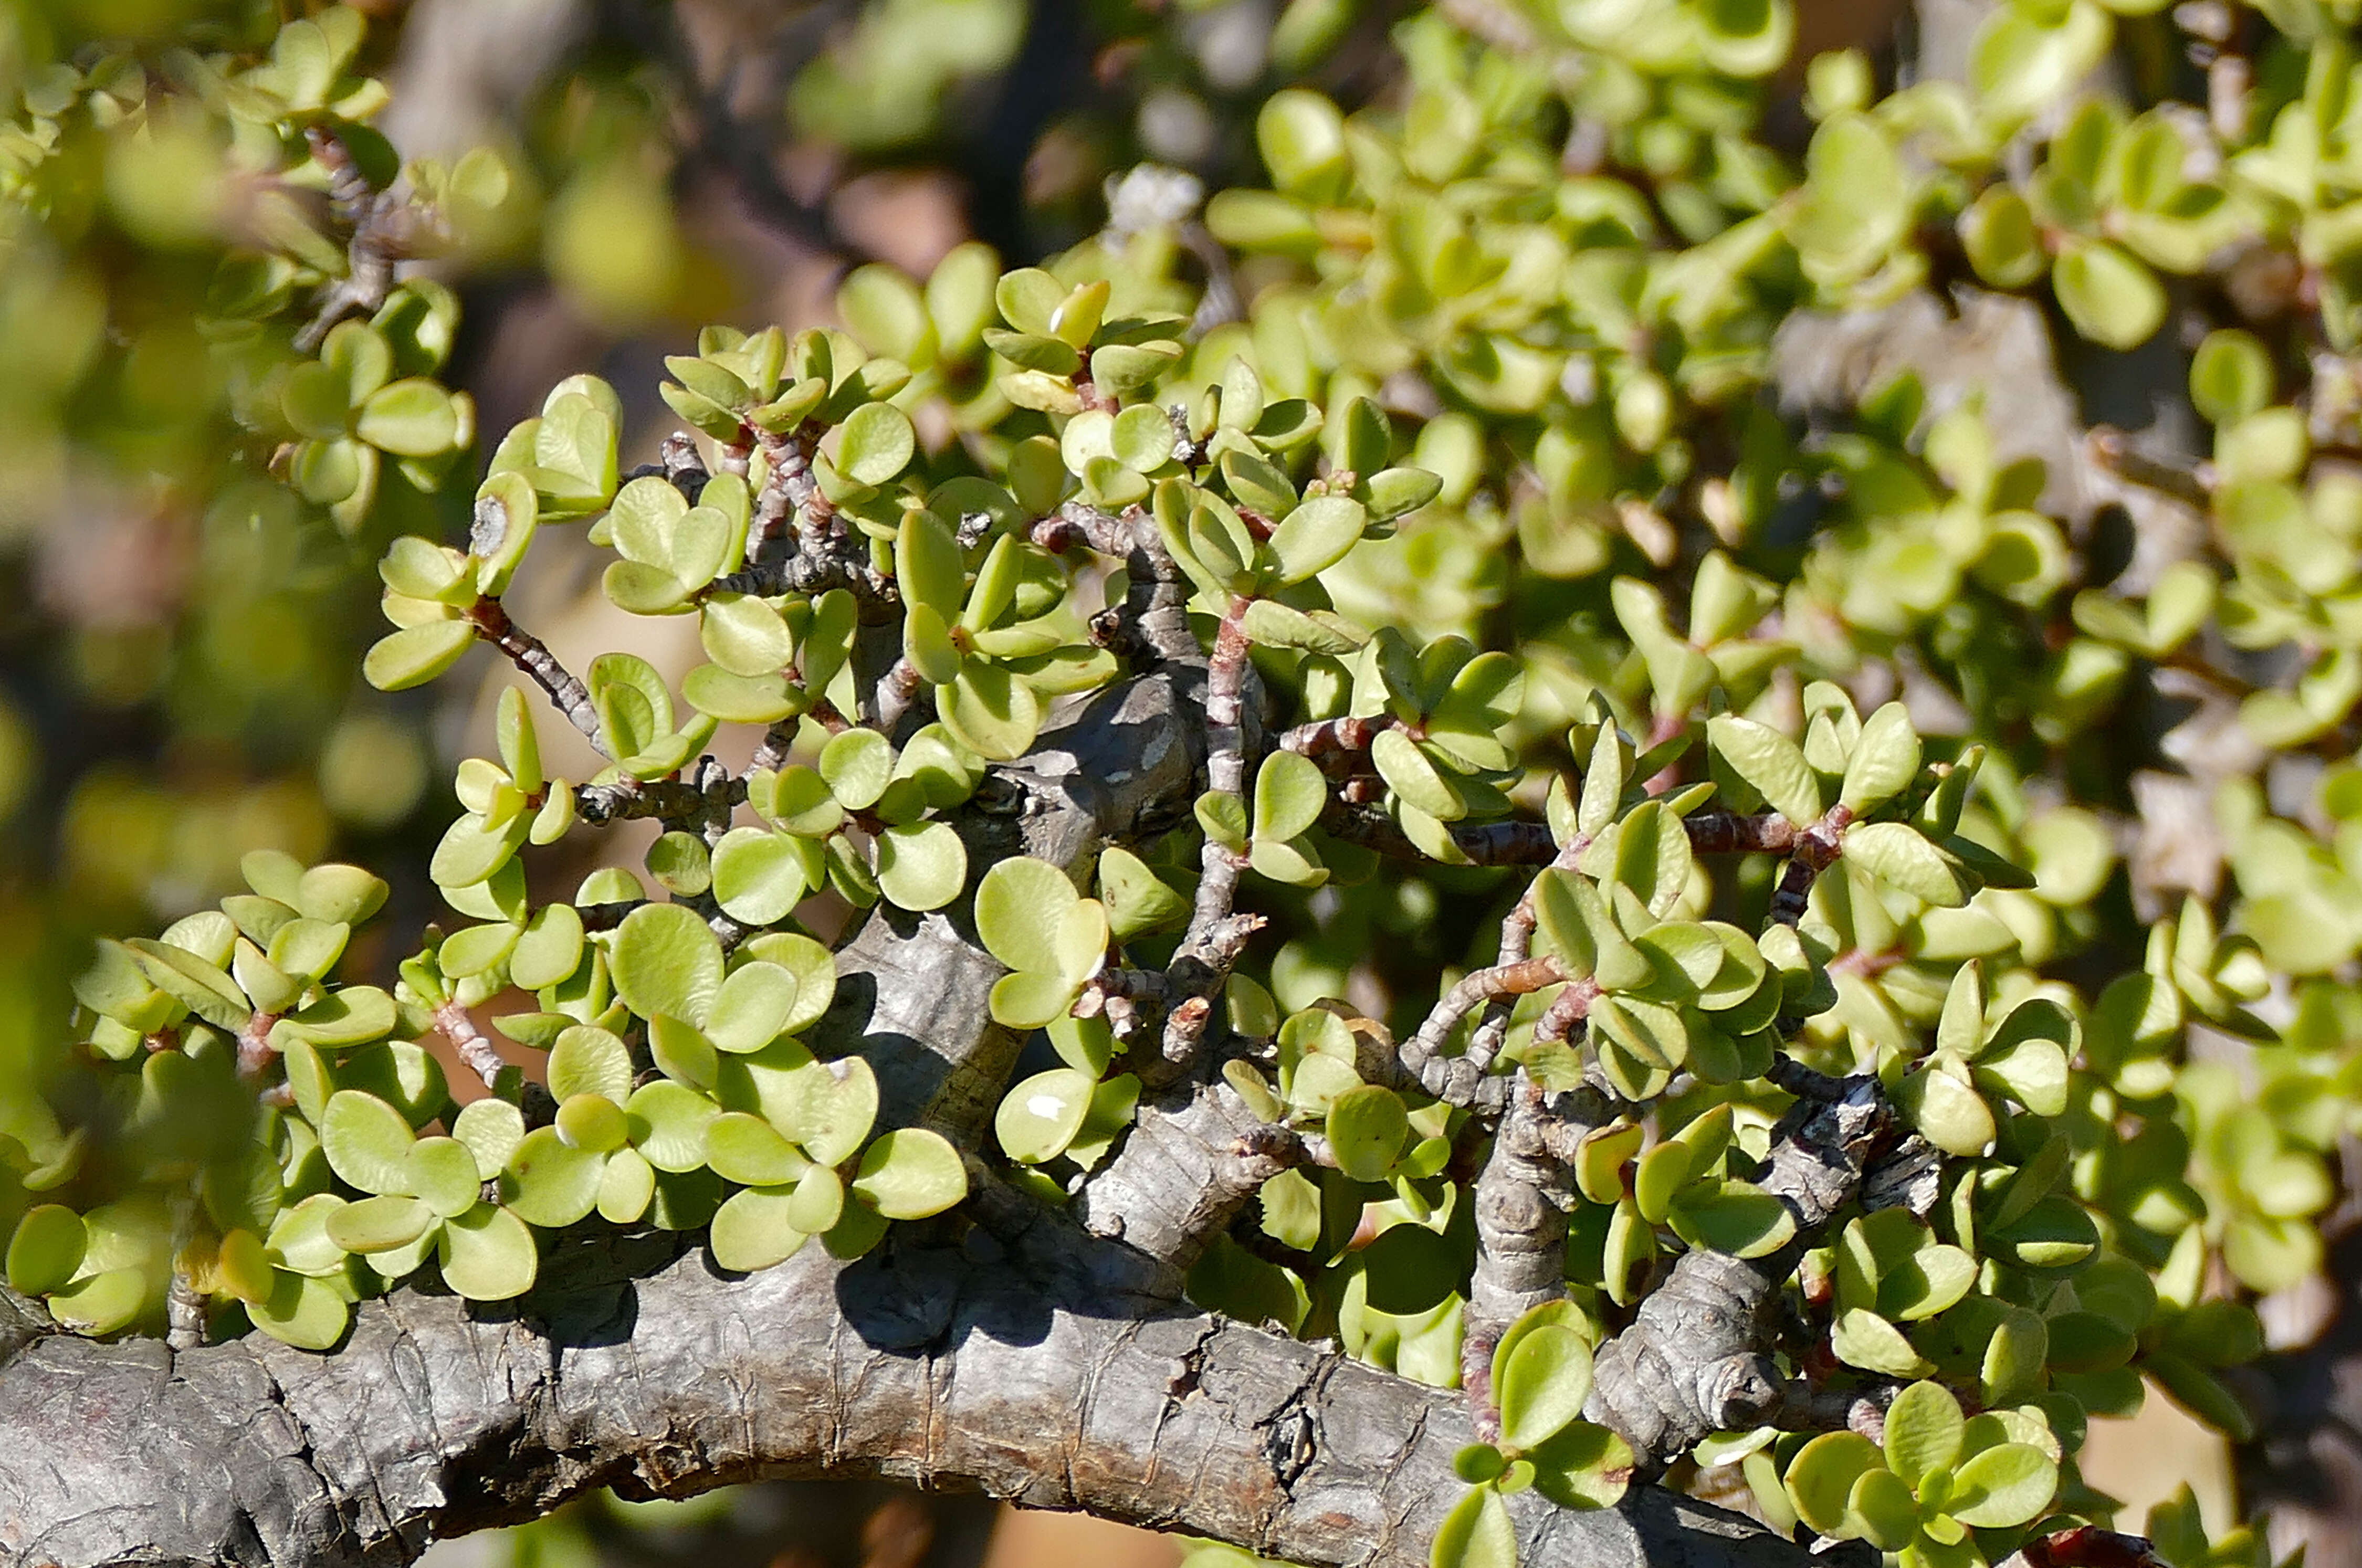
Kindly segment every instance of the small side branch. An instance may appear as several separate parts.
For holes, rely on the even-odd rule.
[[[1246,858],[1209,834],[1201,852],[1201,873],[1191,922],[1167,971],[1173,995],[1184,999],[1168,1015],[1162,1050],[1169,1073],[1184,1072],[1194,1060],[1210,1013],[1210,999],[1219,992],[1261,918],[1234,916],[1231,907]],[[1243,624],[1249,601],[1241,595],[1232,599],[1220,622],[1209,667],[1205,705],[1209,732],[1208,791],[1244,802],[1246,766],[1242,701],[1251,650]]]
[[[1812,888],[1820,874],[1841,856],[1841,831],[1853,821],[1853,812],[1842,803],[1831,807],[1820,820],[1796,834],[1782,879],[1773,891],[1768,916],[1772,922],[1794,927],[1805,913]]]
[[[1453,1032],[1471,1012],[1491,1001],[1528,994],[1573,978],[1559,957],[1553,955],[1501,965],[1473,972],[1455,984],[1439,1000],[1418,1031],[1399,1048],[1402,1064],[1427,1093],[1457,1106],[1482,1108],[1487,1101],[1498,1107],[1507,1092],[1507,1080],[1490,1080],[1487,1064],[1478,1064],[1466,1055],[1448,1058],[1441,1051]],[[1488,1089],[1488,1080],[1501,1087]]]
[[[1116,651],[1142,663],[1183,664],[1198,662],[1205,657],[1189,624],[1187,608],[1192,587],[1170,555],[1149,513],[1135,504],[1119,515],[1071,501],[1031,529],[1032,542],[1058,554],[1079,546],[1125,562],[1129,584],[1125,601],[1093,622],[1094,636]]]
[[[1568,1205],[1572,1199],[1565,1168],[1552,1153],[1585,1118],[1593,1125],[1606,1117],[1596,1096],[1583,1096],[1580,1112],[1573,1120],[1546,1110],[1541,1092],[1521,1071],[1516,1075],[1495,1139],[1472,1194],[1478,1252],[1463,1318],[1462,1383],[1479,1436],[1488,1441],[1497,1437],[1500,1419],[1489,1383],[1492,1359],[1503,1333],[1528,1310],[1563,1296]]]
[[[679,820],[710,814],[718,803],[723,814],[746,800],[745,780],[724,775],[718,782],[710,780],[701,783],[672,779],[646,780],[627,778],[607,784],[579,786],[576,790],[576,807],[579,819],[591,825],[637,819]]]
[[[540,640],[514,624],[498,598],[480,598],[469,614],[480,638],[494,645],[543,690],[556,709],[604,756],[613,757],[601,734],[600,720],[586,686],[557,659]]]
[[[328,198],[333,215],[349,234],[346,248],[348,272],[325,289],[315,315],[295,336],[292,346],[303,354],[316,352],[331,329],[348,315],[373,313],[382,305],[392,286],[394,259],[406,248],[397,229],[406,204],[389,192],[375,191],[343,141],[324,127],[313,127],[304,131],[308,149],[329,174]]]

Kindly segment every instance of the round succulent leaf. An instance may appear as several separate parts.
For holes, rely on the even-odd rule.
[[[799,1033],[819,1021],[831,1006],[835,988],[835,958],[829,949],[811,937],[798,933],[764,933],[750,939],[741,946],[742,959],[767,963],[786,971],[798,986],[793,1002],[779,1028],[779,1033]]]
[[[657,1171],[677,1174],[699,1170],[705,1161],[704,1140],[706,1126],[722,1111],[712,1099],[680,1083],[666,1079],[645,1084],[635,1089],[625,1106],[632,1145]]]
[[[2153,337],[2164,321],[2169,302],[2162,285],[2149,267],[2110,243],[2070,240],[2052,267],[2053,284],[2061,309],[2081,336],[2101,346],[2121,351],[2134,348]]]
[[[42,1204],[27,1210],[17,1223],[6,1253],[6,1277],[11,1287],[27,1296],[45,1296],[64,1287],[82,1267],[89,1243],[89,1231],[82,1216],[61,1205]]]
[[[1082,900],[1064,871],[1046,861],[1018,856],[995,863],[979,880],[974,901],[974,916],[980,939],[996,958],[1013,970],[1045,975],[1063,973],[1058,940],[1068,912]]]
[[[719,942],[704,921],[692,911],[678,904],[645,904],[630,911],[617,928],[610,952],[610,968],[616,993],[632,1011],[643,1018],[662,1014],[698,1023],[705,1018],[723,977],[723,960]]]
[[[1794,1214],[1780,1198],[1748,1182],[1727,1180],[1697,1185],[1677,1196],[1668,1214],[1673,1230],[1691,1248],[1714,1251],[1742,1258],[1764,1257],[1781,1249],[1795,1235]]]
[[[1341,494],[1312,497],[1298,503],[1281,519],[1264,547],[1273,562],[1269,576],[1274,584],[1284,585],[1308,580],[1342,559],[1361,539],[1370,517],[1363,503]]]
[[[2007,1442],[1984,1450],[1967,1460],[1955,1473],[1953,1490],[1944,1510],[1962,1524],[1980,1529],[2006,1529],[2030,1524],[2048,1507],[2057,1490],[2058,1469],[2057,1463],[2040,1449],[2023,1442]]]
[[[817,768],[836,800],[848,811],[863,811],[874,805],[892,778],[896,758],[892,745],[878,732],[855,726],[833,736],[821,750]]]
[[[1997,1132],[1991,1109],[1972,1088],[1938,1066],[1926,1066],[1904,1077],[1894,1095],[1900,1110],[1921,1134],[1945,1152],[1964,1157],[1981,1154],[1992,1142]]]
[[[1591,1345],[1582,1334],[1563,1325],[1543,1324],[1522,1335],[1504,1360],[1496,1385],[1504,1443],[1513,1451],[1532,1450],[1553,1438],[1580,1416],[1592,1385],[1593,1361]]]
[[[570,904],[553,902],[535,913],[508,954],[510,977],[517,987],[536,991],[567,979],[579,968],[586,941],[585,929],[578,911]]]
[[[1981,1370],[1981,1393],[1989,1408],[2011,1404],[2039,1390],[2047,1361],[2047,1331],[2044,1319],[2025,1308],[2009,1307],[1986,1344]]]
[[[713,892],[718,906],[734,919],[751,926],[767,925],[786,919],[814,888],[814,841],[752,826],[732,829],[712,850]],[[719,945],[714,948],[718,969]]]
[[[932,685],[944,685],[955,680],[962,668],[963,656],[952,639],[945,618],[931,605],[913,602],[906,607],[903,637],[904,657],[922,679]]]
[[[1318,765],[1300,754],[1281,750],[1267,755],[1257,767],[1254,786],[1253,835],[1283,841],[1294,839],[1316,824],[1328,799],[1328,784]]]
[[[437,1135],[419,1138],[405,1155],[405,1176],[409,1191],[429,1205],[439,1217],[447,1219],[469,1210],[480,1198],[483,1176],[472,1148],[456,1137]]]
[[[701,642],[708,658],[726,671],[743,677],[774,676],[788,667],[793,657],[793,638],[778,611],[763,600],[750,595],[716,592],[701,602]]]
[[[927,911],[944,907],[956,898],[966,880],[967,864],[966,846],[956,831],[946,822],[931,822],[888,828],[877,840],[878,888],[889,901],[904,910]]]
[[[988,1001],[990,1017],[1006,1027],[1021,1030],[1042,1028],[1055,1021],[1071,1008],[1080,990],[1079,982],[1071,982],[1057,975],[1034,972],[1015,972],[1002,977],[993,987]]]
[[[1887,1414],[1883,1446],[1887,1467],[1915,1488],[1929,1471],[1952,1469],[1959,1458],[1965,1419],[1956,1397],[1939,1383],[1921,1382],[1911,1385],[1896,1397]]]
[[[660,1014],[648,1021],[648,1042],[652,1062],[667,1077],[701,1090],[711,1090],[717,1082],[719,1068],[717,1053],[712,1043],[693,1026]]]
[[[622,1038],[603,1028],[583,1025],[564,1030],[552,1048],[547,1064],[547,1086],[552,1096],[561,1103],[579,1094],[596,1094],[620,1104],[632,1094],[633,1063],[629,1048]]]
[[[859,484],[872,487],[885,484],[902,472],[916,452],[915,432],[908,416],[891,403],[869,403],[855,410],[842,425],[836,463],[839,473]]]
[[[1937,1369],[1897,1327],[1874,1312],[1856,1308],[1838,1313],[1831,1335],[1831,1346],[1838,1358],[1849,1365],[1898,1378],[1917,1378],[1932,1375]]]
[[[1865,1473],[1882,1467],[1882,1457],[1877,1447],[1859,1433],[1845,1431],[1821,1434],[1805,1444],[1790,1463],[1783,1478],[1787,1494],[1800,1519],[1823,1535],[1836,1535],[1844,1526],[1854,1486]]]
[[[917,1220],[939,1213],[962,1200],[968,1194],[965,1169],[958,1152],[939,1134],[926,1129],[902,1128],[889,1132],[865,1149],[852,1187],[855,1194],[888,1220]]]
[[[1921,752],[1920,741],[1904,703],[1892,701],[1879,708],[1864,723],[1846,768],[1839,795],[1840,802],[1860,814],[1876,809],[1909,787],[1918,773]]]
[[[328,1098],[317,1128],[324,1154],[338,1177],[368,1194],[407,1194],[407,1154],[415,1139],[410,1124],[400,1110],[378,1096],[354,1089],[340,1089]]]
[[[1181,922],[1188,916],[1189,905],[1133,853],[1116,845],[1101,850],[1097,867],[1098,898],[1106,911],[1111,934],[1119,942]]]
[[[505,1167],[526,1133],[523,1112],[513,1102],[488,1096],[461,1108],[450,1124],[450,1136],[469,1149],[479,1172],[498,1172]]]
[[[1373,762],[1390,788],[1407,804],[1441,822],[1456,822],[1466,814],[1466,803],[1461,793],[1447,782],[1425,750],[1399,729],[1385,729],[1374,736],[1370,750]]]
[[[999,1143],[1010,1159],[1025,1165],[1039,1165],[1059,1156],[1075,1141],[1091,1107],[1096,1083],[1095,1077],[1069,1066],[1039,1073],[1014,1086],[1002,1099],[996,1113],[995,1130]]]
[[[822,1064],[806,1056],[802,1064],[789,1071],[776,1107],[767,1097],[764,1113],[819,1165],[839,1165],[859,1149],[875,1124],[880,1098],[875,1076],[866,1060],[855,1055]]]
[[[538,1257],[535,1236],[524,1220],[506,1209],[481,1203],[467,1214],[446,1221],[438,1232],[436,1247],[438,1267],[446,1285],[461,1297],[476,1302],[512,1299],[530,1290],[537,1275]]]
[[[1772,809],[1800,827],[1817,822],[1823,812],[1820,779],[1794,740],[1769,726],[1727,713],[1708,720],[1707,734],[1709,746],[1738,776],[1756,790]]]
[[[328,1239],[347,1253],[367,1254],[388,1253],[414,1245],[439,1220],[434,1208],[423,1200],[408,1196],[381,1195],[349,1203],[327,1217],[325,1230]]]
[[[1401,1099],[1391,1088],[1368,1084],[1343,1093],[1330,1101],[1324,1128],[1339,1169],[1354,1181],[1383,1181],[1393,1169],[1409,1140],[1409,1120]]]
[[[714,1214],[707,1239],[716,1264],[728,1271],[750,1273],[771,1267],[793,1256],[809,1241],[811,1233],[796,1226],[794,1194],[789,1188],[749,1188],[730,1196]]]
[[[1038,735],[1042,721],[1041,703],[1033,690],[999,666],[967,659],[954,682],[935,689],[938,711],[945,725],[961,743],[989,761],[1012,761],[1024,755]]]
[[[248,1305],[248,1320],[264,1332],[295,1348],[318,1352],[331,1351],[341,1340],[349,1322],[349,1305],[326,1280],[284,1270],[275,1271],[268,1300]]]
[[[1856,1482],[1848,1500],[1846,1533],[1867,1540],[1882,1551],[1899,1551],[1910,1544],[1918,1533],[1918,1505],[1911,1485],[1888,1469],[1866,1470]]]
[[[594,1209],[597,1200],[605,1155],[568,1142],[556,1126],[547,1126],[529,1131],[511,1157],[502,1185],[506,1207],[525,1222],[545,1229],[560,1229],[581,1220]]]
[[[774,1126],[760,1117],[745,1112],[728,1111],[714,1118],[705,1129],[707,1164],[726,1180],[748,1187],[776,1187],[796,1181],[812,1165]]]
[[[602,1094],[578,1094],[565,1100],[558,1108],[554,1124],[567,1142],[576,1147],[604,1155],[623,1148],[628,1138],[631,1126],[625,1114],[613,1100]]]
[[[635,1150],[625,1148],[610,1154],[602,1170],[596,1208],[598,1213],[611,1223],[621,1225],[636,1224],[646,1213],[656,1190],[656,1174],[653,1166]]]
[[[1458,1502],[1438,1528],[1429,1551],[1430,1568],[1518,1568],[1517,1531],[1499,1491],[1490,1484],[1474,1487]]]

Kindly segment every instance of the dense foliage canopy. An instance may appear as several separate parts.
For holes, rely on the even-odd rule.
[[[334,1358],[371,1300],[403,1290],[538,1310],[554,1248],[661,1232],[729,1275],[929,1253],[1076,1258],[1111,1316],[1204,1309],[1462,1397],[1472,1436],[1419,1530],[1437,1564],[1507,1568],[1547,1511],[1632,1507],[1628,1492],[1727,1482],[1779,1534],[1863,1542],[1915,1568],[2104,1563],[2118,1506],[2079,1474],[2086,1423],[2165,1396],[2236,1440],[2255,1436],[2256,1301],[2317,1281],[2361,1102],[2362,81],[2351,1],[2012,0],[1980,9],[1951,76],[1852,49],[1799,61],[1787,0],[1462,0],[1391,20],[1384,85],[1321,65],[1358,34],[1351,9],[1296,0],[1252,116],[1261,176],[1216,191],[1154,163],[1109,180],[1106,226],[1031,267],[970,239],[918,275],[872,261],[843,276],[826,319],[683,330],[647,386],[566,373],[505,429],[483,428],[453,369],[468,282],[547,226],[589,310],[634,311],[645,234],[680,237],[630,177],[593,167],[543,213],[534,148],[402,159],[360,12],[165,24],[116,42],[105,6],[12,12],[17,116],[0,134],[0,510],[58,572],[99,572],[64,654],[82,696],[162,708],[187,754],[303,761],[316,785],[84,776],[55,824],[73,876],[10,907],[32,927],[0,1063],[0,1225],[9,1291],[73,1333],[215,1344],[257,1332]],[[373,564],[385,623],[359,668],[378,692],[464,681],[493,648],[491,745],[458,764],[448,827],[421,835],[419,708],[345,704],[357,589]],[[866,69],[859,32],[789,94],[797,113],[890,142],[939,89]],[[587,563],[613,613],[564,657],[535,634],[529,581]],[[99,558],[171,537],[171,612],[126,619]],[[2137,1521],[2173,1568],[2266,1560],[2175,1504]],[[34,723],[7,716],[0,775],[69,766]],[[85,922],[143,901],[161,931],[80,945]],[[72,1000],[39,1010],[45,955],[72,946]],[[639,822],[638,870],[576,846]],[[72,1555],[0,1508],[9,1550]],[[326,858],[339,815],[372,866]]]

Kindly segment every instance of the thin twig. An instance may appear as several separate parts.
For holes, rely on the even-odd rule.
[[[588,739],[600,754],[613,760],[613,755],[602,734],[599,716],[586,686],[557,659],[540,640],[514,624],[498,598],[480,598],[469,613],[480,637],[493,644],[541,689],[566,720]]]
[[[1258,917],[1233,917],[1232,903],[1246,857],[1209,834],[1201,850],[1201,872],[1191,921],[1167,972],[1175,995],[1209,999],[1220,990],[1252,932],[1263,922]],[[1209,667],[1204,706],[1209,728],[1208,793],[1229,796],[1244,807],[1246,766],[1242,700],[1251,651],[1243,624],[1250,600],[1234,595],[1220,623]],[[1183,1070],[1193,1061],[1209,1010],[1170,1012],[1163,1049],[1170,1071]]]

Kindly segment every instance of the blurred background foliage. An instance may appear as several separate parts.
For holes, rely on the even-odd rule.
[[[1123,174],[1148,160],[1230,196],[1176,231],[1209,295],[1331,309],[1371,251],[1370,172],[1331,111],[1382,107],[1440,183],[1497,138],[1501,162],[1463,183],[1462,212],[1507,254],[1547,226],[1565,297],[1520,305],[1517,272],[1469,316],[1425,320],[1407,284],[1366,337],[1348,315],[1320,324],[1349,380],[1420,425],[1416,460],[1446,475],[1444,504],[1383,549],[1339,604],[1366,619],[1528,649],[1537,726],[1562,723],[1592,685],[1642,691],[1651,680],[1581,662],[1602,626],[1674,660],[1605,585],[1741,535],[1786,582],[1786,634],[1828,670],[1873,652],[1913,700],[1954,704],[2058,768],[2021,791],[1997,758],[1985,832],[2050,866],[2011,934],[2030,960],[2127,961],[2093,936],[2221,893],[2227,854],[2275,967],[2344,977],[2362,933],[2346,867],[2361,804],[2348,728],[2362,674],[2343,614],[2350,558],[2302,563],[2264,501],[2226,521],[2253,646],[2207,648],[2241,683],[2177,652],[2169,517],[2098,500],[2080,432],[2102,421],[2149,429],[2262,486],[2293,478],[2278,426],[2213,437],[2269,410],[2287,366],[2334,390],[2298,444],[2352,455],[2356,408],[2349,149],[2284,146],[2271,127],[2319,96],[2321,137],[2354,107],[2307,75],[2355,27],[2350,5],[2111,5],[2122,29],[2086,48],[2096,6],[2019,3],[2005,42],[1967,58],[1984,0],[1532,6],[1460,0],[1417,23],[1398,0],[371,0],[354,8],[191,0],[6,0],[0,7],[0,1132],[40,1159],[63,1138],[39,1093],[61,1070],[67,983],[97,931],[146,931],[233,890],[247,850],[353,857],[393,879],[385,961],[436,911],[422,867],[456,806],[445,780],[488,730],[489,698],[462,682],[387,697],[359,681],[387,538],[461,532],[482,430],[505,431],[566,374],[594,370],[625,397],[625,466],[657,456],[661,364],[708,323],[825,322],[848,267],[881,259],[922,277],[959,242],[980,238],[1016,266],[1098,235]],[[2248,1246],[2245,1283],[2279,1302],[2274,1345],[2342,1355],[2353,1330],[2352,1131],[2305,1110],[2352,1055],[2351,995],[2324,988],[2258,1106],[2220,1063],[2191,1069],[2197,1185]],[[1994,149],[1966,147],[1941,171],[1898,164],[1883,141],[1813,133],[1899,83],[1952,74],[2025,94],[2031,118],[2096,66],[2133,97],[2244,105],[2215,135],[2311,221],[2220,269],[2176,265],[2215,216],[2173,176],[2125,193],[2146,126],[2042,124],[2059,178],[2036,181],[2052,254],[2034,258],[2004,198],[1970,200]],[[539,1527],[464,1548],[553,1568],[625,1559],[893,1563],[974,1562],[992,1516],[867,1490],[801,1485],[649,1510],[596,1498]],[[1342,989],[1374,1010],[1462,957],[1492,884],[1447,872],[1297,912],[1274,977],[1286,1002]],[[451,388],[425,436],[370,414],[374,384],[295,420],[287,379],[317,350],[314,294],[366,264],[341,238],[401,160],[417,202],[385,222],[409,281],[375,316],[394,370]],[[2069,374],[1986,411],[2006,458],[2044,457],[2034,485],[1913,458],[1920,407],[1862,393],[1915,361],[1938,408],[2007,359],[2023,318],[1908,308],[1959,281],[2035,290]],[[1860,306],[1865,325],[1779,377],[1790,417],[1694,419],[1757,381],[1782,316],[1803,303]],[[624,646],[586,549],[544,566],[521,616],[556,646]],[[2362,1479],[2321,1471],[2297,1475],[2323,1562]],[[2299,1165],[2297,1213],[2258,1208],[2238,1165],[2251,1151]],[[2271,357],[2226,337],[2185,398],[2191,357],[2214,322],[2256,325]],[[1630,248],[1695,262],[1682,289],[1644,295]],[[1824,194],[1785,226],[1777,259],[1766,215],[1805,171]],[[994,1561],[1116,1560],[1100,1539],[1081,1549],[1010,1546]],[[1923,242],[1919,222],[1958,196],[1961,246]],[[1838,430],[1827,462],[1795,463],[1795,426]],[[2360,534],[2349,494],[2314,498],[2340,539]],[[1387,247],[1443,256],[1396,208]],[[1292,351],[1285,328],[1256,328],[1267,380]],[[1230,325],[1197,353],[1216,370],[1250,335]],[[1942,133],[1948,107],[1928,94],[1909,130]],[[1540,370],[1518,357],[1536,334],[1566,333]],[[2024,687],[1978,685],[1993,668],[2038,670]],[[1708,19],[1670,44],[1643,22]],[[2218,1458],[2209,1523],[2231,1518]],[[1819,486],[1757,494],[1807,467]],[[283,130],[333,127],[330,153]],[[1121,187],[1153,210],[1173,185]]]

